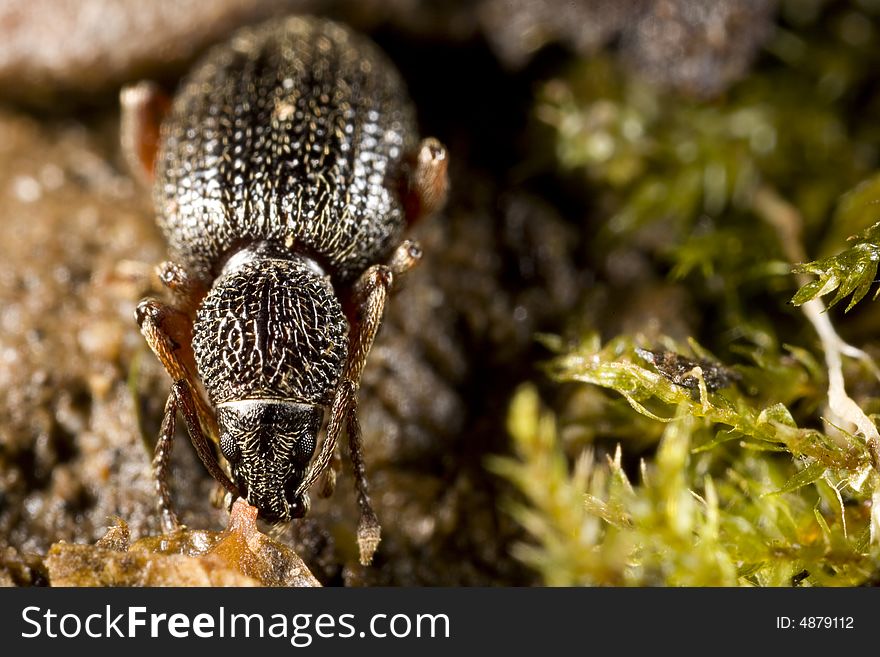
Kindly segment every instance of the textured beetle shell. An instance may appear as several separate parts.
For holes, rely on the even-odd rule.
[[[293,18],[239,32],[228,44],[212,49],[184,84],[162,129],[155,190],[159,221],[174,257],[207,282],[219,273],[223,260],[242,245],[258,240],[270,240],[314,258],[339,281],[350,281],[369,265],[383,260],[400,240],[405,224],[398,186],[404,154],[414,149],[416,136],[414,113],[398,72],[376,46],[340,25],[316,18]]]
[[[199,308],[194,329],[193,347],[200,376],[213,404],[248,399],[277,399],[310,404],[324,404],[338,382],[347,352],[348,325],[340,304],[328,279],[319,274],[300,258],[289,259],[257,258],[249,260],[219,278]]]

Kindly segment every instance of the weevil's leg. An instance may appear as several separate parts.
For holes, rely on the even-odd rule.
[[[170,99],[155,82],[143,81],[124,87],[120,93],[121,114],[120,133],[122,149],[126,162],[132,172],[141,182],[148,184],[152,182],[156,155],[159,143],[159,127],[164,116],[170,108]]]
[[[381,528],[370,501],[362,450],[360,427],[357,417],[357,386],[351,379],[344,379],[337,388],[331,407],[327,433],[320,453],[311,466],[297,493],[302,495],[327,467],[336,450],[336,446],[343,429],[347,427],[360,515],[357,532],[360,562],[364,565],[369,565],[381,539]]]
[[[354,404],[356,389],[354,383],[344,378],[337,387],[331,404],[329,421],[325,438],[322,443],[320,452],[310,465],[304,476],[302,481],[296,492],[297,495],[304,495],[315,481],[325,472],[334,456],[339,437],[346,423],[349,408]]]
[[[420,261],[423,255],[423,252],[418,242],[413,240],[404,240],[395,251],[387,264],[393,276],[393,283],[395,291],[400,288],[401,281],[405,279],[405,275],[415,267]]]
[[[374,265],[364,272],[354,287],[353,292],[354,315],[352,323],[352,332],[350,337],[348,357],[343,372],[343,377],[354,384],[357,388],[373,342],[380,326],[386,303],[394,278],[394,273],[388,265]]]
[[[345,378],[359,385],[363,369],[381,323],[388,295],[396,278],[402,277],[419,262],[423,253],[417,242],[405,240],[395,251],[386,265],[374,265],[365,272],[355,285],[353,299],[356,313],[345,372]]]
[[[361,563],[366,566],[370,563],[381,539],[381,529],[376,515],[371,505],[362,454],[362,446],[360,438],[360,427],[356,417],[357,407],[356,384],[346,377],[338,386],[331,405],[328,427],[319,455],[315,458],[297,491],[298,496],[305,494],[314,482],[327,468],[336,450],[336,446],[343,429],[347,427],[349,433],[350,449],[356,480],[356,487],[360,512],[357,535]]]
[[[371,504],[363,454],[362,437],[357,411],[357,391],[362,373],[382,320],[388,295],[396,277],[400,277],[415,266],[422,256],[422,251],[416,242],[406,240],[398,247],[387,264],[373,266],[364,273],[354,289],[357,311],[346,370],[346,378],[353,386],[352,402],[348,407],[347,425],[350,451],[360,512],[358,539],[361,563],[365,565],[370,563],[380,541],[380,525]]]
[[[203,281],[191,277],[181,265],[167,260],[156,267],[140,260],[120,260],[109,267],[100,269],[96,273],[96,280],[101,286],[109,289],[116,297],[128,299],[139,296],[162,294],[167,291],[173,295],[173,305],[193,316],[199,303],[204,297],[208,290]]]
[[[155,299],[147,298],[139,303],[135,313],[135,317],[148,344],[163,365],[173,381],[185,380],[191,382],[196,380],[194,373],[196,370],[194,356],[191,348],[192,320],[188,314],[162,303]],[[201,395],[194,390],[193,399],[206,432],[211,436],[219,435],[214,414]]]
[[[147,342],[165,368],[173,382],[172,391],[173,403],[169,400],[175,411],[180,410],[185,420],[190,438],[199,457],[209,472],[232,496],[233,501],[239,497],[239,491],[220,466],[213,446],[206,434],[215,436],[219,434],[213,412],[193,385],[195,367],[193,354],[190,346],[192,323],[189,315],[154,299],[145,299],[137,306],[136,319]],[[169,418],[167,406],[157,450],[157,456],[167,428],[173,436],[174,414]],[[162,500],[160,491],[160,503],[170,505],[170,499]]]
[[[370,562],[380,540],[380,526],[369,499],[359,423],[357,419],[357,392],[362,372],[382,319],[386,301],[396,273],[402,275],[418,262],[422,252],[415,242],[406,241],[399,246],[387,265],[374,265],[363,274],[355,286],[353,299],[356,309],[350,341],[348,358],[332,402],[327,432],[318,456],[314,459],[296,493],[303,495],[327,469],[334,455],[343,427],[348,429],[351,455],[354,469],[360,514],[358,537],[361,562],[366,565]]]
[[[174,442],[178,405],[173,391],[169,396],[166,404],[158,441],[155,448],[154,458],[152,464],[154,480],[157,494],[159,499],[158,506],[162,533],[172,533],[181,527],[173,508],[168,480],[169,464]]]
[[[357,412],[357,401],[355,397],[354,403],[349,410],[347,424],[350,454],[353,467],[360,517],[357,532],[357,538],[359,549],[360,563],[365,566],[370,564],[381,540],[381,527],[371,502],[369,494],[369,488],[363,456],[363,447],[361,430]]]
[[[428,138],[421,141],[419,149],[410,163],[405,187],[404,202],[407,221],[411,224],[438,211],[445,201],[448,187],[448,154],[444,146],[436,138]]]
[[[192,388],[186,380],[182,379],[174,382],[172,389],[172,393],[185,421],[192,442],[200,459],[210,473],[232,496],[233,502],[240,497],[237,486],[232,482],[220,466],[212,442],[204,435]]]
[[[183,266],[172,261],[164,261],[155,268],[155,273],[162,285],[173,294],[176,308],[193,316],[197,307],[208,291],[203,282],[192,277]]]

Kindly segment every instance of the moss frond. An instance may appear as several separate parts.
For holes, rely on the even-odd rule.
[[[543,406],[533,385],[522,386],[512,401],[508,424],[515,456],[492,458],[490,469],[513,483],[519,495],[508,500],[508,509],[535,540],[517,546],[517,555],[553,585],[851,585],[863,583],[875,569],[880,548],[870,542],[870,498],[878,479],[863,441],[842,431],[832,436],[815,429],[798,427],[783,403],[763,405],[732,386],[710,391],[704,384],[694,388],[675,383],[638,355],[637,348],[624,337],[600,346],[595,337],[554,358],[548,371],[557,382],[580,382],[604,387],[625,397],[634,411],[666,425],[656,452],[636,469],[623,463],[621,448],[603,458],[591,447],[571,464],[563,449],[557,417]]]
[[[875,282],[880,254],[880,221],[854,237],[852,246],[838,254],[800,265],[794,269],[796,273],[812,274],[819,278],[802,286],[791,300],[794,305],[801,305],[811,300],[836,292],[828,305],[833,306],[851,295],[846,311],[850,310],[865,297]],[[875,299],[880,290],[874,294]]]

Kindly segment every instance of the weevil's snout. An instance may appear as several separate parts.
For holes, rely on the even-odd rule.
[[[318,435],[323,419],[323,411],[320,406],[268,400],[245,400],[218,404],[218,418],[221,451],[232,467],[233,477],[242,494],[250,504],[258,508],[261,516],[271,522],[284,522],[305,516],[309,508],[308,495],[296,493],[315,450]]]

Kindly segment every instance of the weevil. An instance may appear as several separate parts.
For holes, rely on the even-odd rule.
[[[142,334],[172,379],[153,462],[162,530],[172,531],[179,526],[171,501],[168,465],[179,413],[201,461],[232,498],[244,497],[268,521],[281,524],[308,513],[310,488],[323,475],[322,489],[329,494],[334,485],[337,441],[347,431],[360,515],[357,533],[361,561],[369,564],[380,540],[380,526],[370,501],[357,411],[359,382],[395,279],[421,259],[419,245],[403,238],[406,227],[441,208],[447,189],[447,150],[435,139],[418,140],[415,113],[400,74],[377,45],[342,25],[318,18],[294,17],[242,30],[203,56],[170,100],[154,83],[138,83],[121,91],[123,154],[140,177],[152,182],[159,227],[167,241],[171,258],[156,269],[172,300],[143,299],[135,312]],[[318,449],[325,410],[330,416]]]

